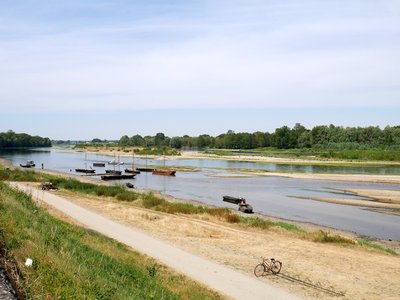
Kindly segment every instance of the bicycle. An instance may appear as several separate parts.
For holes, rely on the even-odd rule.
[[[255,267],[254,272],[255,276],[258,277],[262,276],[270,272],[275,275],[279,273],[281,269],[282,265],[283,264],[279,261],[274,259],[275,258],[267,259],[261,256],[262,262]]]

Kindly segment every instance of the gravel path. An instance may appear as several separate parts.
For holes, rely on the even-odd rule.
[[[45,192],[23,183],[9,183],[14,187],[16,187],[30,194],[35,198],[40,200],[54,207],[89,228],[119,241],[137,250],[158,260],[168,266],[219,292],[235,299],[286,299],[288,300],[300,298],[285,291],[275,287],[254,277],[229,268],[225,266],[211,261],[205,258],[184,251],[167,242],[155,238],[135,228],[127,226],[111,220],[89,210],[81,207],[63,198],[49,192]]]

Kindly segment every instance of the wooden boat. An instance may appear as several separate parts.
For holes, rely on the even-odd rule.
[[[135,169],[131,169],[127,168],[123,171],[125,171],[125,173],[140,174],[140,171],[134,168]]]
[[[95,170],[93,169],[77,168],[76,170],[75,168],[75,172],[86,173],[95,173]]]
[[[154,169],[156,170],[152,171],[152,174],[157,175],[171,176],[175,176],[176,172],[175,170],[168,170]]]
[[[175,170],[171,170],[165,169],[165,154],[164,157],[164,169],[157,169],[153,170],[152,174],[157,175],[171,176],[175,176],[176,172]]]
[[[238,197],[227,196],[223,196],[223,201],[235,204],[239,205],[238,206],[238,210],[245,213],[253,213],[253,208],[250,204],[246,203],[246,201],[244,198]]]
[[[114,170],[105,170],[106,174],[119,175],[123,174],[122,173],[122,171]]]
[[[25,163],[27,164],[20,164],[21,167],[26,168],[30,168],[35,167],[35,165],[34,161],[30,160],[29,160]]]
[[[126,186],[129,188],[134,188],[134,185],[132,183],[128,182],[127,184],[126,182]]]
[[[152,168],[138,168],[140,167],[136,168],[136,170],[143,172],[152,172],[156,169]]]
[[[239,204],[240,202],[244,200],[244,201],[246,200],[240,197],[239,198],[237,197],[227,196],[223,196],[223,201],[235,204]]]
[[[95,167],[105,167],[105,163],[99,162],[94,162],[93,165]]]
[[[135,174],[129,174],[117,175],[111,174],[109,175],[102,175],[101,178],[103,180],[116,180],[129,179],[133,179],[135,176]]]

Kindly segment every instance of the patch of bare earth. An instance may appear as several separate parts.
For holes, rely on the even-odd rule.
[[[246,273],[252,276],[255,265],[259,263],[261,255],[269,258],[273,257],[283,262],[281,274],[297,278],[346,295],[342,299],[397,299],[400,292],[400,258],[354,246],[345,246],[317,243],[301,239],[292,233],[277,229],[263,230],[246,227],[242,225],[230,224],[217,218],[206,215],[187,216],[183,215],[172,215],[138,207],[131,203],[123,203],[108,199],[91,196],[80,196],[64,191],[57,192],[79,204],[120,222],[131,225],[195,254],[198,254]],[[298,295],[311,299],[329,299],[337,297],[308,286],[292,282],[280,276],[268,275],[262,279],[289,290]]]

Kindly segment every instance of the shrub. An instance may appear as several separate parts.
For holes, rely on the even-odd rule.
[[[314,239],[314,241],[318,242],[327,243],[334,243],[351,244],[355,244],[355,243],[352,239],[345,237],[337,235],[332,235],[328,232],[327,232],[320,230],[319,230],[316,235]]]
[[[225,216],[225,220],[230,223],[239,223],[241,221],[240,217],[236,214],[226,214]]]

